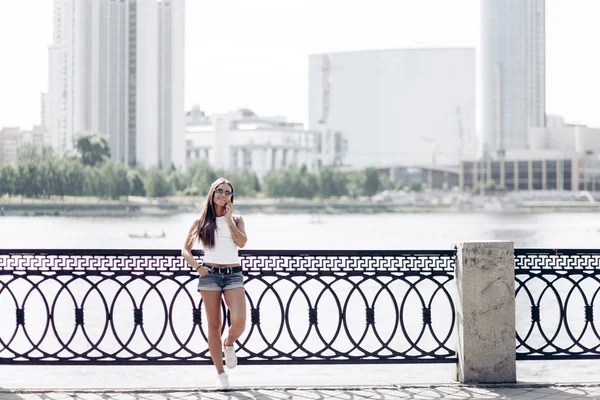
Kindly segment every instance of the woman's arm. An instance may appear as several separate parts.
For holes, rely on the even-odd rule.
[[[234,208],[233,203],[229,202],[226,206],[226,212],[225,216],[234,242],[239,248],[243,248],[247,241],[247,236],[245,230],[245,225],[243,220],[241,216],[233,217],[233,210]]]
[[[227,222],[234,242],[239,248],[243,248],[247,242],[247,236],[245,230],[245,224],[243,219],[240,215],[236,217],[227,218]]]
[[[208,273],[208,268],[201,266],[191,253],[191,251],[197,239],[198,226],[199,220],[195,220],[190,229],[183,248],[181,254],[190,266],[192,267],[201,275]]]

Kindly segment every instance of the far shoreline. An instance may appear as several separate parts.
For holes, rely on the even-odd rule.
[[[510,208],[484,208],[462,207],[455,205],[433,205],[425,204],[411,205],[355,200],[325,200],[242,198],[235,201],[236,210],[244,214],[260,213],[279,214],[307,214],[322,215],[355,214],[406,213],[527,213],[560,212],[600,212],[600,204],[579,202],[546,202],[526,203]],[[44,199],[26,199],[14,198],[8,199],[0,197],[0,216],[102,217],[168,216],[180,214],[199,213],[201,209],[201,201],[189,198],[154,199],[138,198],[123,200],[109,200],[92,198]]]
[[[164,216],[180,214],[201,213],[201,204],[174,202],[157,202],[152,204],[122,201],[57,202],[50,201],[46,202],[38,200],[30,203],[0,202],[0,216],[25,216],[87,217],[92,216],[121,217],[150,216]],[[277,214],[310,214],[321,215],[344,214],[369,214],[407,212],[413,213],[448,212],[453,212],[457,210],[447,206],[403,206],[387,204],[352,202],[300,201],[289,200],[281,201],[276,200],[256,201],[248,200],[236,200],[235,209],[244,214],[264,213]]]

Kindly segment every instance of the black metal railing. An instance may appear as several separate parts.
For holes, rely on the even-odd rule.
[[[238,358],[244,364],[377,363],[456,363],[454,344],[455,309],[452,294],[456,251],[241,251],[248,305],[248,321],[246,331],[238,342]],[[199,295],[196,291],[197,278],[176,250],[0,250],[0,364],[174,364],[178,363],[209,364],[204,313]],[[225,331],[227,318],[222,318]]]
[[[522,360],[553,359],[600,359],[600,324],[594,318],[594,311],[600,307],[600,250],[561,249],[515,249],[515,258],[517,341],[517,359]]]

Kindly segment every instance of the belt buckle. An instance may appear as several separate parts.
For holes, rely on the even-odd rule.
[[[231,269],[232,271],[231,267],[226,267],[224,273],[224,274],[228,275],[231,274]]]

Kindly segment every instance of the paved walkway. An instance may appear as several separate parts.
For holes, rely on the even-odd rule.
[[[351,400],[368,399],[378,400],[389,399],[540,399],[548,400],[555,399],[574,399],[587,398],[600,399],[600,384],[571,384],[567,385],[523,385],[501,386],[482,386],[476,387],[460,385],[430,385],[398,386],[371,388],[242,388],[226,392],[209,390],[194,391],[173,389],[155,390],[109,390],[45,391],[41,390],[29,391],[0,391],[0,400],[71,400],[75,399],[94,400],[116,399],[121,400],[162,400],[166,399],[189,400],[203,399],[220,400],[254,399],[261,400],[287,400],[296,399],[300,400],[343,399]]]
[[[213,366],[5,366],[0,366],[0,400],[35,399],[54,400],[71,399],[100,400],[110,399],[125,400],[150,400],[241,399],[280,400],[295,399],[310,400],[333,399],[375,399],[559,399],[600,398],[600,360],[577,361],[517,362],[517,384],[513,385],[471,387],[458,384],[452,380],[453,366],[448,364],[416,365],[354,365],[346,366],[330,365],[308,366],[239,366],[228,374],[235,391],[217,392],[213,390],[216,375]]]
[[[97,388],[112,390],[142,389],[148,391],[176,388],[191,390],[195,388],[213,388],[215,383],[216,373],[213,366],[45,366],[3,365],[0,369],[0,390],[33,390],[41,388],[58,391]],[[234,370],[228,372],[233,387],[258,388],[354,387],[358,386],[375,388],[436,385],[453,387],[456,383],[453,379],[455,367],[449,364],[413,365],[409,364],[391,365],[313,365],[285,366],[275,365],[239,366]],[[547,362],[537,361],[517,362],[517,383],[533,385],[577,384],[584,382],[600,383],[600,360],[590,360],[560,361],[552,360]]]

